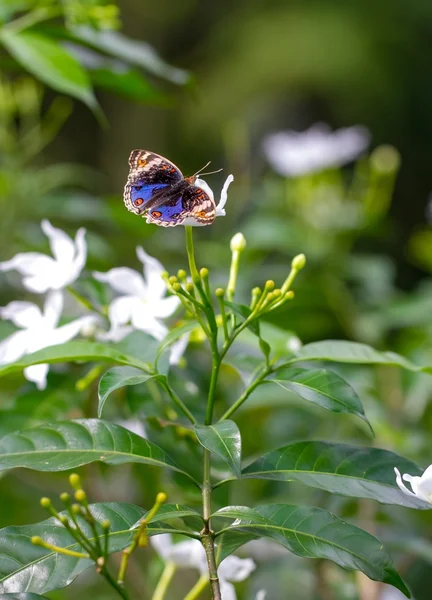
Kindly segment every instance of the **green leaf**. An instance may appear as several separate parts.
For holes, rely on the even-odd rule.
[[[248,306],[232,302],[225,301],[225,305],[229,307],[233,312],[242,317],[242,320],[245,321],[249,317],[252,312]],[[260,337],[260,327],[258,319],[254,319],[248,326],[248,329],[258,337]]]
[[[162,355],[180,338],[184,335],[189,333],[198,326],[197,325],[196,321],[190,321],[185,321],[185,323],[170,330],[166,336],[162,341],[159,346],[156,357],[155,364],[157,366]]]
[[[291,444],[268,453],[258,459],[242,470],[242,477],[286,481],[297,481],[316,488],[323,489],[329,492],[357,498],[370,498],[386,504],[394,504],[412,508],[431,509],[431,505],[416,498],[404,494],[396,484],[394,469],[396,467],[403,473],[408,473],[414,476],[419,476],[423,473],[416,464],[387,450],[360,447],[316,441],[306,441]]]
[[[89,27],[80,27],[73,30],[73,35],[75,39],[98,50],[119,58],[126,62],[143,68],[157,76],[165,79],[177,85],[183,85],[190,82],[190,76],[188,72],[170,65],[164,61],[157,53],[154,48],[145,42],[131,39],[116,31],[98,31]]]
[[[195,430],[198,440],[202,446],[223,459],[233,472],[238,479],[241,475],[241,438],[239,429],[234,421],[226,420],[220,422],[215,425],[208,426],[202,425],[195,425]]]
[[[154,517],[148,523],[152,523],[156,521],[161,521],[166,522],[175,519],[182,519],[187,517],[191,517],[195,519],[199,519],[201,523],[201,527],[202,529],[203,520],[202,516],[195,510],[183,505],[175,504],[163,504],[159,509]],[[135,529],[142,523],[142,517],[130,528]]]
[[[0,367],[0,377],[9,373],[22,370],[30,365],[47,363],[51,364],[56,363],[74,361],[107,361],[136,367],[146,372],[150,372],[151,368],[150,364],[139,359],[132,355],[123,353],[116,347],[88,341],[73,341],[63,344],[49,347],[26,356],[14,363]]]
[[[371,427],[367,419],[362,405],[358,396],[353,388],[344,380],[340,376],[329,370],[320,369],[283,368],[279,370],[264,382],[272,382],[276,383],[281,387],[298,395],[302,398],[333,412],[354,414],[362,419]]]
[[[75,58],[70,55],[61,45],[40,34],[28,30],[20,31],[14,31],[4,28],[1,33],[0,40],[9,52],[23,68],[49,86],[58,91],[69,95],[82,101],[94,110],[97,106],[97,102],[92,90],[90,80],[86,72]]]
[[[190,476],[179,468],[174,462],[161,448],[120,426],[97,419],[79,419],[68,421],[60,421],[30,429],[26,429],[8,435],[0,441],[0,471],[20,467],[41,471],[61,471],[98,461],[113,465],[128,463],[141,463],[169,468]]]
[[[10,592],[17,589],[23,589],[35,593],[43,593],[69,585],[79,574],[93,564],[90,560],[76,558],[57,553],[32,544],[31,537],[38,536],[49,541],[51,544],[81,552],[81,547],[62,525],[53,517],[40,523],[19,527],[12,526],[0,530],[0,553],[2,557],[0,564],[0,592]],[[145,516],[147,511],[134,505],[123,503],[97,503],[90,506],[90,510],[95,519],[102,540],[103,531],[99,524],[104,520],[109,520],[111,524],[109,536],[109,552],[113,553],[121,550],[130,543],[133,533],[130,529],[132,525]],[[168,526],[158,521],[148,526],[149,536],[173,530]],[[92,530],[84,519],[79,518],[80,526],[89,538],[93,538]]]
[[[112,392],[122,387],[126,386],[137,385],[145,382],[155,376],[144,372],[140,369],[133,367],[114,367],[105,373],[101,378],[99,382],[98,391],[99,402],[98,405],[98,417],[100,418],[102,414],[103,408],[107,399]]]
[[[149,83],[149,81],[140,73],[136,70],[127,68],[124,70],[117,70],[106,66],[90,70],[90,78],[95,87],[99,87],[132,100],[145,104],[168,106],[170,105],[170,100],[168,96]]]
[[[368,533],[343,521],[325,510],[319,508],[290,505],[274,504],[258,506],[254,509],[240,506],[226,507],[216,512],[213,516],[235,519],[235,523],[225,530],[235,530],[261,537],[268,537],[279,543],[295,554],[307,558],[329,559],[348,570],[360,570],[371,579],[393,585],[409,598],[410,594],[404,583],[392,564],[391,558],[384,549],[380,541]]]
[[[296,352],[296,357],[289,361],[291,362],[318,360],[344,363],[367,364],[377,364],[397,366],[405,368],[417,372],[420,368],[398,354],[391,352],[380,352],[365,344],[339,340],[328,340],[304,345],[300,350]]]

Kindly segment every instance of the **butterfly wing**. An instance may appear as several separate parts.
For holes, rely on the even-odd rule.
[[[180,170],[171,162],[158,154],[149,151],[141,150],[135,150],[130,153],[129,162],[130,170],[127,182],[124,189],[124,201],[128,210],[138,214],[142,214],[149,208],[148,204],[150,200],[157,202],[162,201],[168,192],[170,187],[179,183],[183,180],[183,176]]]
[[[165,197],[162,202],[157,202],[158,206],[150,209],[147,215],[147,222],[167,227],[179,225],[209,225],[214,221],[216,212],[215,204],[212,198],[202,189],[193,185],[187,184],[181,192]]]

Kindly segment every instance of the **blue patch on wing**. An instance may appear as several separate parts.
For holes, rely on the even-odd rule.
[[[162,223],[175,223],[180,220],[183,220],[184,215],[185,211],[183,207],[182,196],[181,194],[176,200],[174,204],[172,200],[167,204],[156,207],[154,211],[150,209],[148,213],[148,217],[156,222]]]
[[[168,187],[168,184],[146,184],[140,185],[138,182],[134,184],[130,184],[130,194],[132,202],[135,206],[136,201],[141,199],[143,202],[139,202],[138,206],[144,206],[148,201],[152,199],[153,195],[160,190]]]

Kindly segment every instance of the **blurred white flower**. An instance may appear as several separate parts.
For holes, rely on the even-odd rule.
[[[160,556],[166,561],[172,561],[177,567],[184,568],[195,568],[199,570],[201,574],[207,574],[207,563],[205,551],[201,543],[197,540],[190,540],[174,544],[170,534],[164,534],[151,537],[151,543]],[[231,555],[223,560],[218,569],[222,600],[236,600],[237,596],[232,582],[239,582],[245,580],[255,570],[256,565],[253,560],[248,558],[244,559]],[[257,600],[263,600],[266,592],[260,591],[257,596]]]
[[[406,595],[401,592],[397,589],[393,587],[390,585],[385,585],[385,583],[382,587],[382,590],[379,596],[379,600],[406,600]]]
[[[225,206],[228,198],[228,189],[230,185],[234,179],[234,177],[231,173],[227,178],[222,188],[219,202],[216,206],[216,212],[215,217],[226,216]],[[197,178],[194,185],[202,189],[207,193],[210,198],[214,201],[214,195],[213,191],[207,183],[203,179]],[[206,225],[191,217],[189,217],[180,224],[184,225],[197,226],[201,226]]]
[[[395,466],[394,470],[396,474],[396,482],[398,486],[405,494],[416,497],[422,500],[432,504],[432,465],[430,465],[424,472],[421,477],[417,476],[412,476],[408,474],[404,474],[402,477],[399,471]],[[412,491],[406,487],[402,480],[409,482],[411,486]]]
[[[304,132],[298,132],[290,130],[269,135],[264,139],[263,146],[267,159],[275,171],[284,176],[299,176],[333,167],[339,167],[357,158],[368,146],[370,139],[370,135],[367,129],[361,126],[355,126],[331,132],[330,128],[325,124],[317,123]]]
[[[12,322],[21,329],[0,342],[0,364],[8,364],[16,361],[25,355],[50,346],[64,343],[71,340],[79,334],[82,328],[87,326],[99,317],[91,315],[81,317],[67,324],[57,328],[63,307],[63,296],[61,291],[51,291],[47,295],[44,305],[43,314],[37,305],[29,302],[13,301],[4,307],[0,308],[0,317]],[[24,374],[27,379],[35,383],[39,389],[44,389],[49,368],[48,364],[31,365],[24,370]]]
[[[135,418],[130,419],[122,420],[117,421],[116,423],[124,428],[141,437],[147,440],[147,432],[144,425],[143,421],[139,419]]]
[[[168,332],[167,327],[159,320],[171,316],[179,305],[180,300],[176,296],[165,297],[166,285],[162,277],[164,269],[161,263],[156,259],[148,255],[142,248],[138,246],[137,255],[144,267],[144,276],[128,267],[115,268],[105,273],[96,272],[92,275],[99,281],[107,283],[116,292],[121,295],[111,302],[108,311],[110,329],[107,333],[100,335],[100,339],[112,341],[119,341],[134,330],[140,330],[149,334],[158,340],[162,340]]]
[[[41,226],[44,233],[48,237],[53,257],[36,252],[20,253],[11,259],[0,263],[0,271],[17,270],[23,277],[23,284],[28,290],[38,293],[44,293],[50,290],[60,290],[74,282],[79,276],[86,262],[87,250],[85,239],[85,228],[79,228],[73,241],[65,232],[52,226],[48,220],[43,220]]]

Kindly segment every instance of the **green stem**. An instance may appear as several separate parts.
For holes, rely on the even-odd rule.
[[[160,380],[161,385],[162,385],[170,397],[176,405],[183,413],[189,420],[193,425],[197,422],[195,418],[191,412],[183,402],[172,389],[169,384],[166,380]]]
[[[164,600],[170,583],[175,573],[177,567],[174,562],[168,561],[165,565],[164,569],[152,597],[152,600]]]
[[[4,30],[16,33],[24,29],[26,29],[42,21],[51,19],[61,14],[61,9],[54,7],[49,8],[47,7],[41,7],[14,20],[3,27]]]
[[[204,449],[204,461],[203,484],[202,490],[204,527],[202,531],[202,542],[206,553],[209,575],[209,579],[213,600],[221,600],[220,588],[215,555],[214,542],[214,534],[211,528],[211,494],[212,488],[210,474],[211,454],[209,450]]]
[[[124,600],[129,600],[129,596],[125,589],[121,585],[117,583],[114,577],[108,571],[105,566],[101,571],[101,574],[106,580],[116,591]]]
[[[201,594],[209,584],[209,580],[207,575],[203,574],[189,592],[184,598],[184,600],[196,600]]]
[[[243,403],[247,400],[250,395],[263,381],[267,375],[272,372],[272,367],[268,367],[257,377],[253,383],[249,386],[232,406],[224,413],[220,419],[220,421],[230,418],[231,415],[238,410]]]
[[[195,260],[194,251],[193,235],[193,231],[191,226],[185,226],[186,236],[186,244],[189,266],[190,271],[192,280],[195,284],[200,281],[199,275]]]

